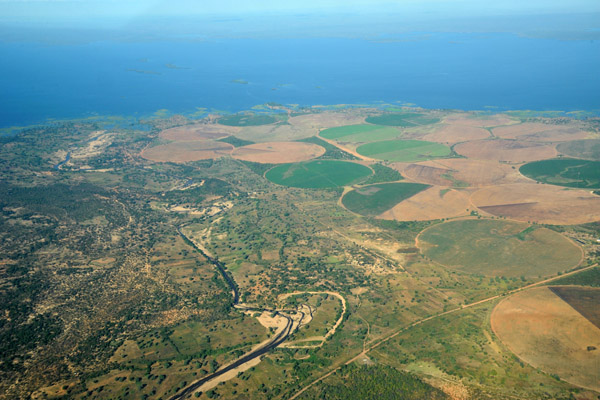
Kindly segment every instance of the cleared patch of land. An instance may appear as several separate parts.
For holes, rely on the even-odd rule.
[[[480,116],[469,114],[453,114],[446,117],[443,121],[444,123],[460,125],[480,127],[492,127],[505,125],[509,125],[518,123],[519,122],[505,115],[500,114],[494,115],[490,115]]]
[[[292,116],[288,119],[288,123],[296,127],[301,128],[306,130],[310,130],[314,132],[311,136],[316,134],[320,129],[348,125],[360,124],[364,122],[364,118],[357,113],[326,111],[325,112],[305,114],[304,115]]]
[[[369,143],[358,147],[356,151],[360,154],[365,156],[388,161],[407,162],[424,161],[429,159],[445,157],[450,155],[451,151],[449,147],[436,143],[417,140],[391,140]]]
[[[425,140],[450,144],[451,143],[455,143],[474,140],[484,139],[490,137],[490,133],[485,129],[475,126],[450,124],[448,125],[443,125],[438,129],[432,133],[426,135],[422,138]]]
[[[600,220],[600,197],[583,190],[577,190],[565,189],[555,186],[527,183],[493,186],[480,189],[471,196],[472,203],[478,208],[490,214],[526,222],[527,221],[542,223],[564,225],[587,223]]]
[[[303,163],[285,164],[273,168],[266,173],[265,177],[269,180],[277,184],[294,187],[305,188],[331,188],[343,186],[357,182],[369,176],[373,173],[371,169],[362,165],[351,162],[327,160],[321,160]]]
[[[580,140],[562,143],[557,146],[557,150],[562,153],[566,155],[571,157],[584,159],[591,160],[600,161],[600,139],[590,139],[586,140]]]
[[[234,126],[249,126],[264,125],[271,124],[277,121],[277,118],[272,115],[241,114],[235,114],[222,117],[218,119],[218,123],[223,125]]]
[[[554,159],[538,161],[526,164],[520,167],[519,171],[524,175],[537,181],[554,185],[579,188],[600,188],[600,161],[595,161],[572,159]]]
[[[555,157],[557,154],[555,147],[549,144],[516,141],[514,140],[479,140],[477,141],[471,141],[457,144],[453,149],[459,154],[465,156],[470,159],[487,160],[493,160],[517,163],[533,161]]]
[[[434,124],[439,122],[439,118],[431,116],[426,114],[410,112],[406,112],[404,113],[388,113],[376,116],[371,116],[366,118],[365,121],[372,124],[379,125],[409,127]]]
[[[523,223],[507,221],[474,219],[463,219],[435,225],[421,232],[418,239],[418,246],[424,254],[433,260],[449,268],[473,274],[510,277],[529,276],[547,276],[568,270],[578,265],[582,256],[581,249],[562,235],[546,228],[533,226]]]
[[[562,300],[548,287],[540,287],[514,294],[500,302],[493,311],[491,317],[491,326],[497,336],[520,358],[528,363],[575,385],[600,391],[600,369],[598,365],[600,354],[600,330],[585,318],[566,302]],[[587,289],[600,291],[600,289]]]
[[[430,186],[417,183],[388,183],[386,184],[379,184],[367,186],[355,189],[345,194],[341,201],[344,206],[351,211],[362,215],[375,216],[380,214],[390,209],[395,205],[408,198],[424,190]]]
[[[188,141],[205,140],[218,139],[226,137],[235,133],[240,129],[226,126],[203,123],[201,124],[185,125],[164,130],[160,132],[159,137],[167,140],[180,141]]]
[[[466,215],[468,214],[467,209],[470,207],[469,196],[468,192],[434,186],[415,195],[401,202],[389,210],[381,214],[378,218],[391,220],[404,221],[422,221],[448,218]]]
[[[146,159],[159,162],[170,162],[181,163],[201,160],[218,158],[230,154],[234,147],[227,143],[212,141],[192,141],[188,142],[178,141],[148,148],[142,151],[141,156]]]
[[[302,142],[267,142],[253,144],[237,148],[233,151],[232,156],[237,159],[254,162],[275,164],[306,161],[323,155],[326,152],[324,148],[315,144]]]
[[[360,124],[362,125],[351,125],[326,129],[320,132],[319,136],[328,139],[332,139],[338,141],[357,143],[363,143],[398,138],[402,134],[397,128],[391,127],[372,125]]]
[[[493,161],[458,159],[444,159],[405,165],[398,165],[402,174],[406,177],[415,181],[433,185],[462,187],[471,186],[485,186],[499,183],[507,180],[510,175],[519,175],[512,170],[510,166]]]
[[[549,142],[564,141],[582,139],[586,137],[587,133],[575,127],[540,123],[522,123],[513,125],[493,128],[492,132],[496,136],[505,139],[517,139],[527,141],[536,141]]]

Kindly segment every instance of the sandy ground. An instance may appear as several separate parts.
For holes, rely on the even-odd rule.
[[[519,122],[505,115],[500,114],[482,117],[475,117],[470,114],[452,114],[444,119],[443,122],[449,124],[469,126],[480,127],[492,127],[496,126],[509,125],[518,123]]]
[[[214,124],[210,124],[202,123],[198,124],[188,125],[167,129],[160,132],[159,137],[169,140],[180,141],[192,141],[216,139],[223,138],[231,135],[235,135],[241,128]]]
[[[467,125],[450,124],[448,125],[444,125],[439,129],[432,133],[423,136],[423,140],[431,141],[446,144],[452,144],[465,141],[484,139],[491,136],[488,130],[479,127]]]
[[[481,160],[492,160],[516,163],[520,163],[545,159],[552,158],[557,155],[557,151],[553,145],[548,144],[508,140],[480,140],[478,141],[471,141],[458,144],[453,148],[456,152],[470,159]]]
[[[141,156],[146,159],[159,162],[170,162],[181,163],[200,160],[218,158],[231,153],[233,146],[227,143],[211,141],[192,141],[190,142],[175,142],[148,148],[142,151]]]
[[[553,373],[570,383],[600,392],[600,330],[583,317],[546,287],[539,287],[533,289],[517,293],[501,301],[494,309],[491,316],[491,325],[494,332],[506,346],[524,361],[548,373]],[[588,346],[596,347],[592,350],[588,350]]]
[[[416,182],[442,186],[460,186],[461,181],[469,186],[483,186],[501,183],[513,182],[521,179],[521,175],[514,169],[507,165],[494,161],[459,159],[442,159],[410,164],[402,163],[393,164],[393,167],[396,169],[405,177]],[[454,180],[450,179],[450,175]]]
[[[391,209],[381,214],[377,218],[390,220],[407,221],[419,220],[420,221],[455,217],[469,215],[467,209],[472,209],[469,199],[469,192],[465,190],[458,190],[445,188],[437,186],[434,186],[403,201],[395,206]]]
[[[263,163],[289,163],[309,160],[323,155],[326,152],[324,148],[315,144],[299,142],[264,142],[241,147],[234,150],[232,156],[237,159],[254,162]]]
[[[476,207],[489,214],[506,217],[520,221],[564,225],[588,223],[600,220],[600,197],[592,194],[586,190],[576,189],[567,189],[557,186],[532,183],[521,183],[517,184],[502,185],[483,188],[472,194],[471,201]]]
[[[553,125],[540,123],[523,123],[510,126],[495,127],[492,131],[495,136],[506,139],[516,139],[530,141],[543,141],[548,142],[565,141],[583,139],[589,135],[576,127],[570,126]]]

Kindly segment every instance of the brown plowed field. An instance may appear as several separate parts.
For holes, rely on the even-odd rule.
[[[485,186],[493,184],[513,182],[520,177],[518,173],[509,166],[492,161],[473,160],[463,159],[446,159],[444,160],[435,160],[412,164],[405,165],[400,171],[406,178],[423,183],[442,186]]]
[[[412,221],[417,220],[421,221],[455,217],[469,214],[466,210],[470,208],[469,195],[468,191],[462,191],[434,186],[415,195],[403,201],[376,218],[403,221]]]
[[[470,126],[479,127],[491,127],[504,125],[508,125],[517,123],[518,122],[507,116],[501,114],[497,115],[488,116],[484,118],[477,118],[469,117],[469,115],[463,114],[455,114],[449,116],[445,118],[443,122],[450,124]]]
[[[428,134],[423,137],[423,140],[438,142],[447,144],[451,144],[466,141],[484,139],[491,136],[489,132],[483,128],[466,125],[459,125],[451,124],[442,126],[441,128],[432,133]]]
[[[231,153],[233,146],[227,143],[208,141],[192,141],[188,142],[178,141],[145,149],[141,154],[142,157],[152,161],[163,162],[170,162],[181,163],[201,160],[218,158]]]
[[[232,156],[237,159],[254,162],[263,163],[288,163],[306,161],[323,155],[326,152],[324,148],[315,144],[299,142],[264,142],[241,147],[234,150]]]
[[[587,137],[587,133],[575,127],[551,125],[540,123],[524,123],[513,125],[494,128],[492,131],[495,136],[506,139],[516,139],[528,141],[541,141],[546,142],[565,141],[583,139]]]
[[[479,190],[471,195],[471,201],[475,206],[483,211],[493,215],[506,217],[521,221],[564,225],[588,223],[600,220],[600,197],[580,189],[566,189],[558,186],[529,183],[522,183],[487,187]]]
[[[207,140],[223,138],[234,134],[239,131],[239,128],[212,124],[195,124],[193,125],[189,125],[167,129],[160,132],[159,137],[169,140],[180,141],[188,141]]]
[[[551,287],[551,291],[566,302],[589,321],[600,329],[600,289],[596,288],[572,286],[557,286],[555,287]]]
[[[600,391],[600,330],[547,287],[540,287],[519,292],[501,301],[494,309],[491,316],[491,325],[494,332],[506,346],[520,358],[535,367],[552,374],[556,374],[562,379],[575,385],[594,390]]]
[[[518,163],[533,161],[556,157],[557,152],[553,145],[540,143],[525,142],[510,140],[480,140],[478,141],[472,141],[458,144],[453,148],[457,153],[471,159],[488,160],[493,160]]]

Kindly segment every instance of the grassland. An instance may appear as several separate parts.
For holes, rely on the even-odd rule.
[[[304,163],[290,164],[285,164],[274,168],[270,170],[265,174],[266,178],[273,182],[281,185],[302,188],[334,188],[358,182],[372,174],[371,169],[356,163],[330,160],[323,160]]]
[[[422,125],[427,125],[434,124],[440,121],[439,118],[429,116],[425,114],[417,113],[408,112],[404,113],[392,113],[375,116],[366,117],[366,122],[373,124],[380,125],[404,127],[412,127]]]
[[[362,155],[386,161],[409,162],[424,161],[432,159],[446,157],[451,154],[450,148],[441,144],[431,142],[416,140],[390,140],[370,143],[357,147],[357,152]]]
[[[540,182],[561,186],[579,188],[600,188],[600,161],[592,161],[572,159],[552,159],[532,162],[521,166],[519,170],[523,175]]]
[[[600,161],[600,139],[590,139],[586,140],[580,140],[568,142],[561,143],[557,146],[557,150],[566,155],[570,157],[585,159],[589,160]]]
[[[374,125],[347,125],[349,126],[344,126],[326,129],[320,132],[320,136],[327,139],[331,139],[344,142],[365,143],[389,139],[393,139],[401,136],[401,132],[397,129],[393,127],[380,126]]]
[[[236,114],[222,117],[218,119],[218,123],[223,125],[244,127],[245,126],[254,126],[272,124],[278,120],[275,116],[269,115],[243,114]]]
[[[531,228],[528,224],[496,220],[469,219],[443,223],[425,230],[419,237],[419,246],[425,255],[449,268],[473,274],[514,277],[523,276],[547,276],[568,270],[578,265],[581,259],[581,250],[565,237],[553,231],[540,227]]]
[[[357,188],[345,194],[342,200],[343,205],[349,210],[362,215],[369,216],[376,216],[390,209],[397,204],[406,199],[430,187],[429,185],[414,183],[386,183],[382,184],[376,184]]]

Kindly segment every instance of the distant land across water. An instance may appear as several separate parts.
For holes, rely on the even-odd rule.
[[[0,127],[22,126],[44,122],[49,119],[83,118],[94,115],[114,115],[145,116],[163,108],[175,113],[192,113],[198,108],[235,112],[268,102],[305,105],[330,104],[372,104],[378,102],[404,102],[427,108],[478,110],[529,110],[600,111],[600,42],[593,40],[562,40],[527,38],[509,34],[416,33],[386,37],[375,40],[332,38],[288,39],[231,39],[195,41],[185,39],[156,42],[97,41],[83,44],[43,44],[31,42],[0,42]]]

